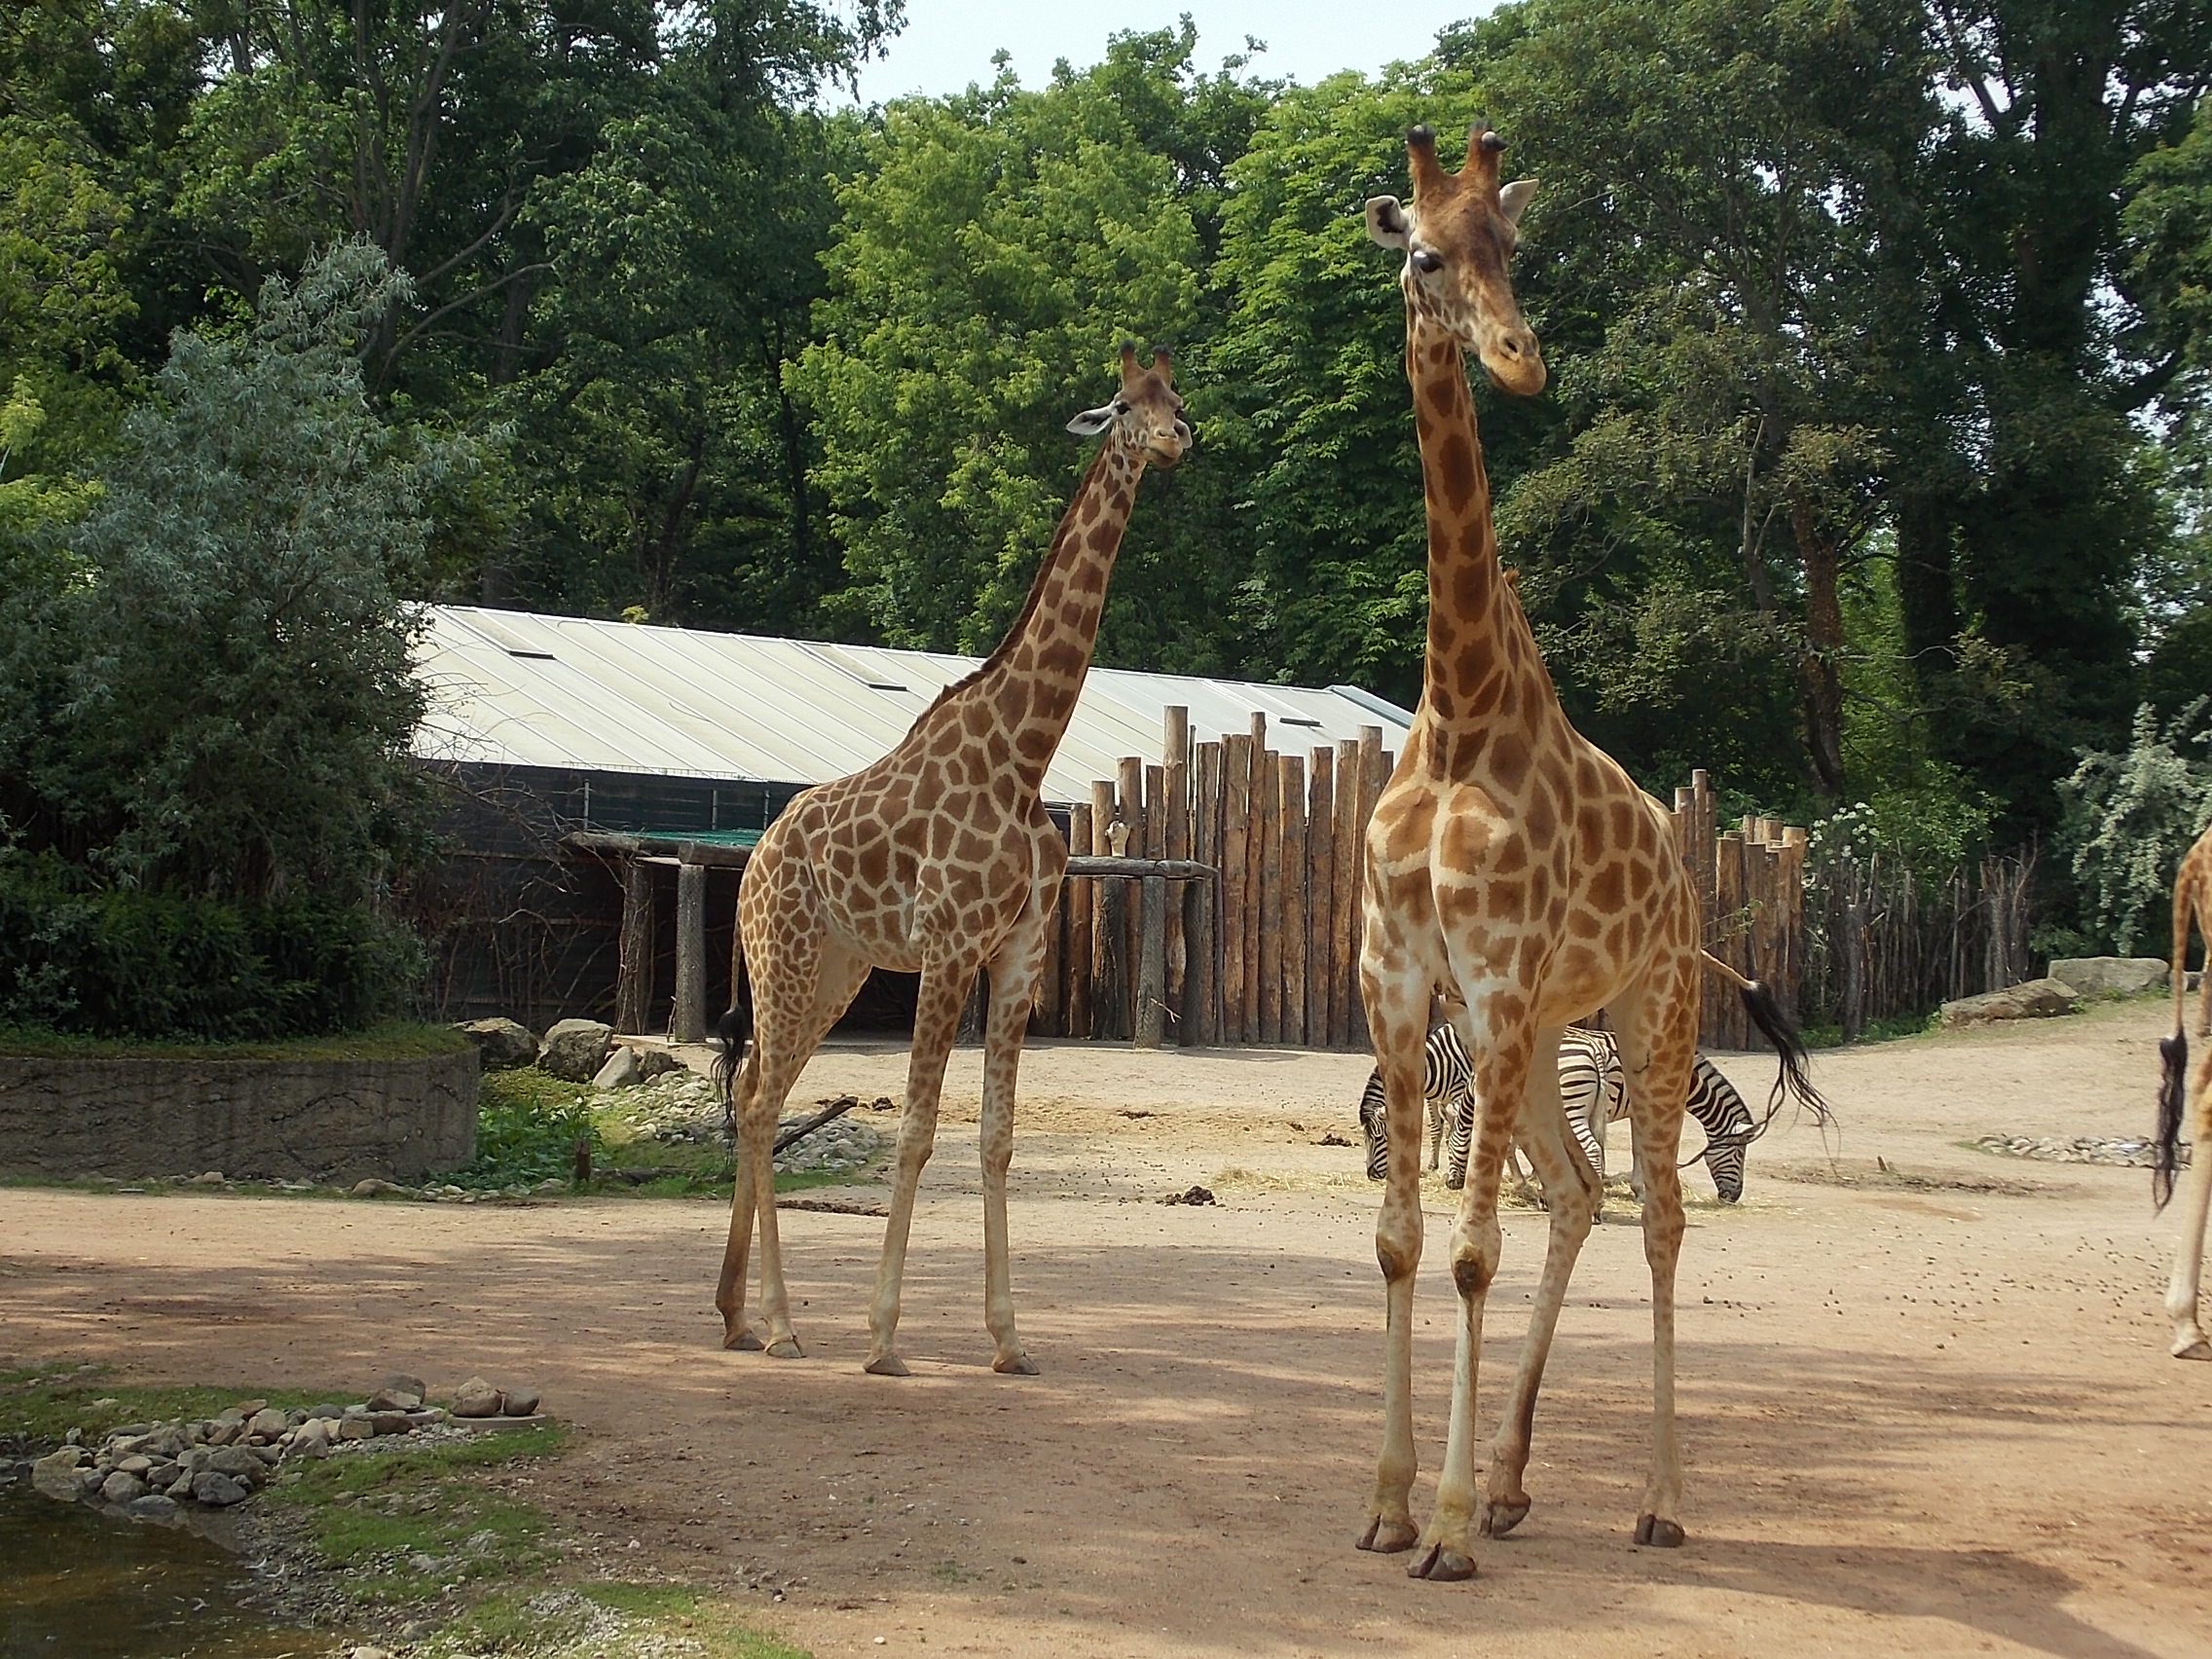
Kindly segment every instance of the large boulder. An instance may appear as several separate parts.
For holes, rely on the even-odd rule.
[[[538,1057],[538,1040],[527,1027],[509,1018],[496,1017],[459,1023],[458,1028],[471,1038],[478,1048],[484,1070],[519,1068],[533,1064]]]
[[[617,1045],[592,1079],[594,1088],[601,1090],[610,1090],[633,1087],[643,1083],[645,1078],[639,1059],[638,1051],[630,1047]]]
[[[2080,998],[2080,993],[2055,978],[2040,978],[1996,991],[1942,1004],[1939,1022],[1944,1028],[2022,1018],[2045,1017],[2072,1013]]]
[[[571,1018],[559,1021],[547,1030],[537,1062],[544,1070],[564,1080],[579,1084],[589,1084],[607,1061],[612,1039],[612,1027],[601,1021]]]
[[[2049,964],[2048,977],[2083,994],[2132,993],[2164,987],[2168,982],[2168,964],[2164,959],[2101,956],[2097,957],[2053,959]]]

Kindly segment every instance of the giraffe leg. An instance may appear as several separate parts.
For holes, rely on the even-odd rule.
[[[1474,1538],[1477,1529],[1474,1450],[1482,1331],[1488,1292],[1497,1271],[1502,1243],[1496,1209],[1498,1186],[1528,1083],[1536,1033],[1507,1020],[1498,1005],[1513,988],[1499,981],[1482,988],[1470,974],[1457,977],[1469,1007],[1463,1035],[1474,1063],[1473,1096],[1477,1109],[1467,1182],[1450,1244],[1452,1268],[1460,1305],[1446,1448],[1432,1514],[1408,1575],[1445,1582],[1475,1576]]]
[[[934,963],[924,967],[918,991],[906,1094],[898,1138],[892,1205],[869,1313],[870,1346],[863,1369],[874,1375],[906,1376],[909,1370],[895,1350],[895,1335],[901,1309],[900,1296],[913,1206],[919,1178],[933,1148],[943,1076],[962,1012],[977,971],[973,962],[956,965]]]
[[[1505,1535],[1526,1517],[1531,1505],[1523,1484],[1530,1452],[1534,1408],[1569,1278],[1598,1211],[1601,1191],[1593,1169],[1572,1140],[1558,1083],[1558,1032],[1537,1032],[1517,1133],[1545,1190],[1549,1225],[1544,1267],[1512,1389],[1494,1440],[1481,1530],[1487,1535]]]
[[[1635,1533],[1636,1543],[1674,1548],[1684,1540],[1679,1519],[1680,1463],[1675,1417],[1675,1280],[1684,1223],[1677,1158],[1694,1060],[1698,1016],[1697,968],[1692,955],[1674,968],[1653,970],[1660,985],[1635,1001],[1622,1026],[1620,1043],[1636,1164],[1641,1175],[1643,1242],[1652,1287],[1654,1419],[1652,1465]]]
[[[1363,961],[1363,988],[1372,1040],[1384,1086],[1387,1122],[1385,1190],[1377,1226],[1376,1250],[1385,1285],[1386,1326],[1383,1377],[1384,1426],[1373,1492],[1356,1547],[1387,1554],[1411,1548],[1419,1535],[1410,1513],[1410,1494],[1418,1467],[1411,1406],[1412,1324],[1416,1277],[1422,1246],[1419,1160],[1428,987],[1435,976],[1400,968],[1387,969]],[[1370,928],[1377,912],[1370,903]]]
[[[1006,1184],[1012,1156],[1015,1090],[1023,1039],[1045,952],[1044,923],[1032,907],[1001,949],[991,968],[991,993],[986,1027],[980,1127],[984,1220],[985,1321],[994,1342],[994,1372],[1034,1377],[1040,1368],[1026,1355],[1016,1332],[1012,1296]]]
[[[823,1036],[850,1003],[868,972],[866,960],[835,946],[810,942],[806,949],[789,951],[776,967],[755,972],[756,1042],[741,1078],[739,1139],[731,1226],[717,1301],[725,1320],[724,1347],[756,1348],[763,1344],[743,1323],[747,1249],[755,1221],[759,1228],[762,1315],[767,1329],[765,1346],[774,1357],[798,1357],[803,1352],[791,1326],[773,1191],[773,1139],[785,1101]]]
[[[2177,1358],[2212,1361],[2212,1343],[2199,1321],[2199,1286],[2208,1212],[2212,1212],[2212,1050],[2202,1050],[2192,1069],[2190,1095],[2190,1124],[2193,1147],[2174,1267],[2163,1305],[2175,1327],[2170,1352]]]

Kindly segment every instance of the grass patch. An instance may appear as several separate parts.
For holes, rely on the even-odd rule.
[[[21,1026],[0,1026],[0,1056],[57,1058],[150,1058],[268,1060],[278,1061],[383,1060],[433,1057],[465,1052],[472,1044],[466,1034],[445,1025],[390,1021],[362,1031],[250,1045],[195,1044],[179,1041],[144,1041],[92,1037]]]
[[[281,1409],[306,1409],[330,1398],[294,1390],[256,1391],[242,1386],[134,1387],[108,1385],[101,1381],[107,1367],[55,1362],[0,1371],[0,1445],[19,1453],[60,1443],[71,1428],[80,1428],[88,1444],[126,1424],[208,1418],[248,1398],[259,1397]]]
[[[807,1651],[747,1627],[737,1609],[717,1599],[681,1586],[604,1581],[569,1587],[509,1590],[485,1597],[441,1636],[432,1649],[440,1653],[487,1653],[547,1655],[554,1659],[640,1651],[652,1638],[670,1642],[672,1650],[705,1659],[809,1659]],[[669,1651],[655,1642],[650,1651]]]

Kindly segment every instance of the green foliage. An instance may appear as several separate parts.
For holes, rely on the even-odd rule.
[[[2128,955],[2138,943],[2163,944],[2174,871],[2184,854],[2212,817],[2212,733],[2203,722],[2209,700],[2200,696],[2163,723],[2147,704],[2136,710],[2129,746],[2122,753],[2084,751],[2075,771],[2058,786],[2065,808],[2060,844],[2070,852],[2085,937]]]
[[[578,1141],[586,1142],[595,1164],[605,1160],[606,1143],[595,1121],[587,1092],[533,1067],[486,1072],[480,1082],[476,1158],[467,1167],[434,1178],[442,1182],[481,1191],[534,1185],[546,1179],[573,1179]]]
[[[33,857],[0,855],[0,1024],[40,1027],[54,1032],[214,1044],[249,1044],[369,1025],[404,999],[421,973],[422,948],[411,935],[361,906],[336,903],[313,895],[262,904],[100,884],[50,852]]]
[[[816,415],[824,452],[817,471],[852,579],[832,609],[897,645],[987,650],[1018,608],[1087,455],[1062,429],[1067,419],[1112,390],[1107,371],[1120,339],[1178,342],[1197,311],[1198,240],[1167,158],[1146,150],[1114,98],[1090,77],[1072,78],[1038,93],[1019,90],[1010,77],[962,100],[895,102],[866,143],[862,169],[838,185],[839,229],[825,258],[831,291],[817,312],[823,339],[802,353],[788,382]]]

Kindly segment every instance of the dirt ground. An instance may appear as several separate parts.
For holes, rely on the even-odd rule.
[[[1629,1541],[1647,1456],[1649,1326],[1640,1235],[1618,1204],[1584,1251],[1538,1414],[1530,1519],[1484,1551],[1474,1584],[1429,1585],[1352,1546],[1378,1446],[1382,1295],[1371,1248],[1376,1198],[1344,1136],[1366,1067],[1358,1057],[1292,1051],[1153,1052],[1048,1044],[1027,1053],[1011,1201],[1017,1316],[1041,1379],[995,1377],[981,1321],[976,1050],[955,1054],[945,1122],[916,1217],[901,1336],[910,1380],[864,1377],[865,1309],[882,1225],[870,1216],[787,1209],[781,1223],[804,1360],[722,1352],[711,1301],[724,1214],[710,1202],[590,1200],[498,1208],[12,1190],[0,1196],[0,1354],[107,1359],[129,1381],[369,1386],[389,1369],[529,1382],[585,1433],[534,1494],[576,1519],[611,1570],[667,1572],[707,1586],[786,1583],[759,1622],[821,1653],[1328,1654],[1384,1651],[1500,1655],[2050,1654],[2113,1659],[2212,1654],[2212,1367],[2169,1360],[2159,1301],[2174,1223],[2151,1216],[2145,1171],[2000,1160],[1962,1145],[1986,1132],[2125,1136],[2148,1127],[2163,1007],[2136,1002],[2060,1020],[1822,1055],[1817,1070],[1843,1122],[1832,1163],[1811,1126],[1783,1124],[1753,1151],[1744,1204],[1718,1206],[1699,1167],[1679,1285],[1686,1547],[1640,1551]],[[1450,1208],[1434,1192],[1416,1356],[1424,1513],[1440,1453],[1454,1295],[1441,1263]],[[1484,1374],[1486,1432],[1508,1374],[1542,1248],[1542,1217],[1511,1211]],[[821,1054],[793,1098],[900,1092],[903,1053],[878,1044]],[[1763,1095],[1770,1060],[1720,1056],[1748,1096]],[[1216,1207],[1165,1207],[1155,1200],[1198,1182],[1219,1193]]]

